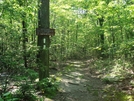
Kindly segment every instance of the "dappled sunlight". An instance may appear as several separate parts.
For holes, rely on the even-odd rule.
[[[69,64],[75,67],[80,67],[84,65],[86,65],[81,61],[76,61],[72,60],[74,61],[68,61],[68,65]]]
[[[112,82],[119,81],[123,80],[124,79],[129,75],[129,76],[132,75],[132,71],[131,73],[130,69],[129,65],[130,66],[127,62],[123,63],[121,63],[117,61],[113,66],[112,64],[110,68],[112,69],[108,69],[110,70],[104,74],[102,78],[104,79],[102,80],[108,80]]]
[[[83,75],[79,72],[71,72],[70,74],[76,77],[77,76],[81,76]]]
[[[81,67],[81,65],[76,64],[72,65],[76,67]]]
[[[101,101],[108,101],[108,99],[111,99],[111,101],[119,101],[116,99],[121,99],[121,101],[127,101],[125,100],[132,101],[133,101],[132,96],[125,93],[118,91],[121,89],[124,89],[122,85],[118,86],[116,82],[120,82],[120,81],[125,79],[125,78],[128,74],[132,74],[132,72],[130,73],[129,63],[125,62],[124,63],[120,62],[120,60],[115,62],[114,60],[112,61],[109,60],[103,61],[102,60],[98,61],[98,60],[94,62],[93,60],[88,60],[84,61],[80,61],[82,62],[76,61],[69,61],[67,66],[65,66],[63,71],[65,70],[69,71],[64,73],[63,74],[61,77],[60,92],[64,94],[69,97],[65,99],[71,98],[69,99],[74,99],[76,95],[78,95],[85,96],[81,94],[84,92],[84,94],[91,97],[94,96],[97,98],[95,99],[101,99]],[[128,81],[128,83],[133,84],[133,81]],[[75,92],[75,95],[71,96],[72,92],[74,94]],[[81,99],[80,97],[76,97],[76,99]],[[77,101],[81,101],[83,100],[79,100]],[[129,89],[130,87],[126,88]],[[74,101],[76,101],[75,99]],[[87,99],[86,101],[88,101]],[[95,100],[97,101],[99,100]],[[119,88],[120,86],[120,89]]]
[[[68,61],[69,63],[74,64],[82,64],[82,61],[71,60],[73,61]]]
[[[69,74],[67,74],[63,76],[62,76],[61,80],[62,78],[61,82],[61,86],[62,84],[61,89],[63,92],[71,92],[79,89],[79,86],[82,85],[80,84],[85,82],[88,81],[79,77],[83,75],[82,74],[78,72],[72,72]]]
[[[81,62],[77,61],[72,61],[74,62],[70,62],[69,61],[68,66],[65,66],[63,71],[67,71],[66,70],[69,72],[63,72],[63,75],[61,75],[58,77],[62,79],[61,80],[59,91],[60,92],[59,96],[57,95],[59,98],[60,99],[64,99],[60,96],[66,96],[64,95],[69,96],[64,98],[69,100],[66,101],[70,101],[69,99],[73,99],[72,101],[83,101],[81,100],[85,99],[85,101],[89,101],[87,100],[92,99],[96,100],[102,97],[100,96],[98,96],[94,97],[94,96],[90,91],[90,90],[93,91],[96,89],[100,91],[97,92],[101,92],[101,90],[103,87],[104,86],[102,82],[98,79],[94,77],[95,78],[91,77],[89,70],[90,71],[88,66],[85,66],[88,64],[84,61]],[[92,88],[90,89],[89,90],[89,85]],[[84,69],[83,67],[84,65]]]
[[[43,98],[43,101],[53,101],[55,100],[45,97],[47,98]]]
[[[134,101],[134,0],[0,0],[0,101]]]

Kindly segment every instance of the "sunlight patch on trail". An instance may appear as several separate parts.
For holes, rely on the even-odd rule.
[[[82,74],[78,72],[71,72],[70,75],[77,76],[82,76]]]
[[[95,96],[91,94],[93,93],[89,92],[89,84],[92,89],[93,87],[93,91],[96,88],[101,89],[101,81],[98,79],[92,78],[90,74],[89,61],[67,61],[65,66],[66,67],[61,67],[63,68],[61,72],[63,74],[58,76],[60,77],[58,78],[61,78],[59,93],[57,95],[55,99],[55,101],[98,101],[99,97],[100,98],[102,97]]]

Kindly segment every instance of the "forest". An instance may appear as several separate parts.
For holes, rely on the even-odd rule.
[[[134,101],[134,0],[0,0],[0,101]],[[37,35],[37,29],[43,26],[39,25],[42,24],[47,28],[55,30],[55,34],[50,36],[46,35]],[[47,12],[48,8],[48,12],[44,19],[40,17]],[[48,42],[48,45],[40,44],[42,41]],[[48,22],[48,27],[45,22]],[[45,2],[43,6],[43,1]],[[42,39],[46,38],[46,40]]]

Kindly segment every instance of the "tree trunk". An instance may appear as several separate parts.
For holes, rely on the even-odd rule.
[[[104,50],[104,40],[105,40],[104,36],[104,32],[101,28],[100,38],[101,46],[101,57],[104,57],[104,55],[102,54]],[[102,27],[104,22],[104,18],[102,17],[97,20],[99,20],[99,24],[102,29]]]
[[[40,47],[38,57],[36,58],[38,58],[39,74],[39,80],[41,80],[47,77],[49,77],[49,46],[50,42],[49,35],[38,35],[38,43],[37,43],[39,47]],[[48,29],[49,29],[49,25],[50,27],[49,22],[49,0],[40,0],[41,5],[40,6],[38,18],[39,19],[38,26],[39,28]]]
[[[23,57],[24,61],[24,65],[27,69],[27,63],[26,50],[26,40],[27,42],[26,34],[27,32],[26,25],[25,21],[22,21],[22,26],[23,28],[22,29],[23,33],[22,31],[23,35]]]

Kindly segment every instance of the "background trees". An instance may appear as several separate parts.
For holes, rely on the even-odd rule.
[[[71,2],[73,1],[58,1],[60,0],[55,1],[51,0],[51,26],[55,28],[57,32],[55,37],[53,38],[52,45],[53,49],[55,49],[56,56],[57,54],[59,58],[59,54],[62,58],[69,57],[78,58],[87,56],[100,57],[115,58],[113,57],[132,58],[133,54],[132,50],[133,46],[133,15],[133,1],[130,2],[122,0],[114,0],[116,1],[110,0],[100,0],[92,1],[83,0],[85,1],[78,0]]]
[[[99,58],[104,59],[121,59],[127,61],[131,60],[131,64],[133,64],[134,52],[134,9],[134,0],[70,0],[50,0],[50,22],[51,20],[50,26],[56,30],[56,35],[51,38],[50,55],[51,60],[55,60],[60,62],[64,60],[71,59]],[[25,1],[17,0],[0,0],[0,68],[1,66],[0,73],[8,72],[12,77],[16,73],[25,75],[25,73],[28,73],[27,70],[30,71],[29,69],[38,70],[36,62],[36,58],[38,50],[37,43],[37,37],[35,31],[37,27],[37,18],[38,12],[37,14],[39,3],[38,5],[38,0],[23,0]]]
[[[9,56],[10,58],[10,60],[14,62],[24,61],[25,67],[27,67],[28,63],[27,65],[28,60],[30,63],[31,56],[34,56],[31,54],[35,54],[37,49],[35,49],[36,45],[35,41],[36,40],[35,35],[35,31],[37,19],[37,3],[36,1],[34,2],[29,1],[25,2],[21,2],[18,0],[13,0],[9,1],[1,1],[0,5],[1,7],[0,24],[1,29],[0,34],[0,54],[5,58],[7,57],[9,61]],[[32,58],[32,60],[36,58],[37,57]],[[35,45],[33,45],[34,43]],[[26,58],[27,57],[29,58]]]
[[[79,0],[73,1],[56,0],[56,1],[51,0],[50,4],[51,10],[50,8],[51,28],[56,28],[56,35],[51,38],[51,51],[50,49],[52,61],[54,59],[61,59],[61,60],[69,58],[82,58],[90,56],[95,57],[100,57],[115,58],[117,57],[126,59],[129,58],[133,58],[133,36],[134,38],[133,31],[133,1],[118,0],[116,1],[109,0],[89,1],[84,0],[84,1]],[[1,1],[0,4],[1,11],[0,16],[0,29],[1,27],[0,36],[0,53],[2,57],[6,58],[7,56],[14,60],[14,58],[17,62],[24,61],[25,67],[31,66],[30,62],[34,59],[36,60],[36,54],[38,49],[36,46],[37,43],[36,40],[35,30],[37,26],[37,12],[38,6],[37,1],[33,2],[29,1],[25,2],[21,2],[18,0],[13,0],[9,1]],[[37,65],[33,61],[33,65]]]

